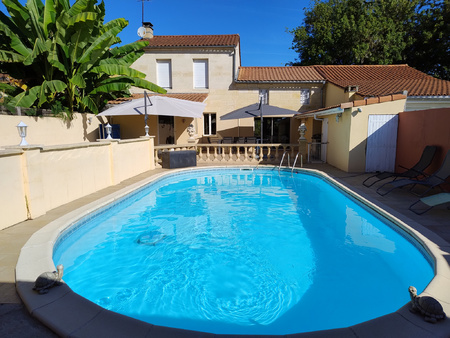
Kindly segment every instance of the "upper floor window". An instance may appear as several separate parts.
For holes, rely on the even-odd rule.
[[[301,89],[300,92],[300,103],[303,104],[310,104],[310,90],[308,89]]]
[[[172,75],[171,64],[171,60],[157,60],[157,85],[163,88],[168,88],[168,89],[172,88]]]
[[[204,89],[209,87],[208,74],[208,60],[202,59],[193,60],[194,85],[194,88],[197,88]]]
[[[259,90],[260,101],[262,98],[262,104],[266,104],[266,106],[269,102],[269,90],[267,89],[261,89],[262,90]]]

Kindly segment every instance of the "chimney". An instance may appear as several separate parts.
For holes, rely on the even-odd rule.
[[[152,23],[148,22],[143,22],[142,24],[146,31],[144,37],[142,38],[146,39],[150,39],[153,38],[154,34],[153,33],[153,27]]]

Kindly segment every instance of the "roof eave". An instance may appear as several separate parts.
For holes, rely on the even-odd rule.
[[[408,99],[443,99],[443,100],[450,99],[450,95],[410,95],[412,96],[408,96]]]
[[[325,84],[326,81],[322,80],[305,80],[297,81],[299,80],[294,81],[282,80],[270,80],[272,81],[266,80],[268,81],[260,80],[235,80],[235,82],[240,83],[278,83],[276,84],[283,83],[291,83],[289,84],[298,83],[302,83],[300,84],[307,83],[318,83]]]
[[[294,118],[299,119],[305,118],[312,117],[316,118],[318,116],[322,116],[336,114],[344,112],[344,108],[340,106],[336,107],[325,109],[323,111],[319,111],[310,113],[301,113],[294,115]]]
[[[168,45],[164,46],[147,46],[143,48],[144,50],[149,49],[158,49],[177,48],[235,48],[238,46],[236,45]]]

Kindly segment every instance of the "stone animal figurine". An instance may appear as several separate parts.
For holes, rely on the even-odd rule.
[[[61,280],[63,275],[63,265],[61,264],[57,266],[57,271],[49,272],[45,272],[40,275],[36,280],[33,289],[37,291],[41,294],[46,294],[49,290],[50,288],[54,286],[58,286],[62,284]]]
[[[415,313],[419,312],[424,316],[424,320],[431,323],[435,323],[439,320],[444,319],[446,316],[440,303],[435,299],[431,297],[425,296],[417,296],[417,291],[415,287],[409,286],[409,291],[411,299],[411,305],[410,311]]]

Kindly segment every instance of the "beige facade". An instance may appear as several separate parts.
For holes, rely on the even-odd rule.
[[[345,108],[345,103],[342,104],[343,108],[342,112],[338,111],[337,108],[324,109],[315,113],[296,116],[299,120],[304,121],[308,129],[305,137],[310,141],[313,134],[321,133],[323,139],[322,128],[322,124],[327,122],[326,148],[326,162],[344,171],[351,172],[364,172],[365,170],[369,115],[399,114],[404,111],[406,101],[406,97],[401,96],[397,98],[393,97],[388,101],[374,99],[382,102],[372,102],[369,100],[359,100],[352,103],[348,104],[349,108]]]
[[[355,86],[350,86],[346,88],[342,88],[331,83],[326,83],[324,91],[325,93],[324,107],[329,107],[333,106],[338,105],[344,102],[348,102],[363,99],[363,97],[357,94],[356,95]]]
[[[148,75],[146,79],[157,84],[161,84],[158,78],[158,61],[170,62],[171,76],[171,86],[166,88],[168,93],[207,93],[206,106],[204,113],[204,118],[192,120],[175,118],[173,127],[175,144],[186,144],[188,139],[186,128],[191,122],[194,126],[196,133],[196,142],[205,143],[228,137],[245,137],[254,136],[254,118],[249,118],[234,120],[221,120],[220,117],[237,109],[259,102],[260,90],[268,90],[268,104],[296,111],[305,111],[322,107],[323,94],[322,83],[294,82],[253,82],[237,81],[240,64],[240,48],[238,44],[230,47],[195,47],[165,48],[161,47],[147,49],[145,54],[133,64],[134,68]],[[143,124],[141,120],[124,117],[114,117],[114,123],[121,123],[121,138],[135,137],[140,134]],[[205,60],[208,65],[208,87],[199,89],[194,87],[194,64],[195,60]],[[155,144],[166,144],[166,138],[162,137],[163,131],[156,117],[152,117],[149,124],[151,135],[155,135]],[[299,125],[297,120],[291,119],[288,132],[291,137],[284,142],[289,143],[296,143],[299,137],[297,129]],[[216,133],[206,133],[204,126],[209,114],[215,114],[216,120]],[[301,89],[310,91],[309,104],[301,104]],[[136,88],[133,93],[141,93]]]

